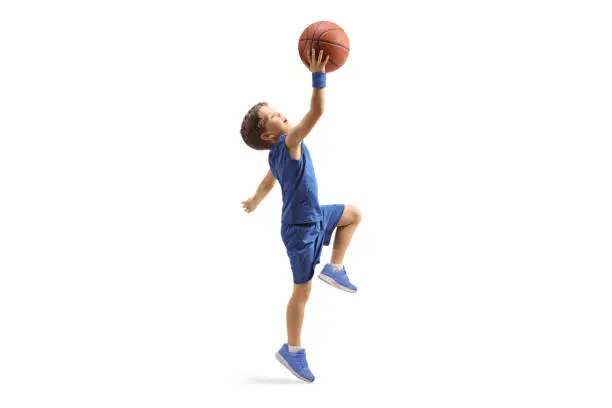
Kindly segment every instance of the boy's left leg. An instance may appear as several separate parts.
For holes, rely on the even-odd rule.
[[[347,275],[346,270],[343,265],[344,257],[353,236],[361,220],[361,212],[358,207],[351,205],[344,206],[341,216],[334,214],[338,214],[338,205],[324,206],[325,223],[325,243],[328,244],[332,233],[335,229],[335,236],[332,253],[331,263],[324,266],[323,270],[319,273],[319,278],[329,284],[345,291],[353,293],[357,291],[357,287],[351,283]]]
[[[361,221],[361,212],[358,207],[351,205],[347,205],[338,224],[337,224],[331,259],[331,264],[343,264],[345,254],[352,239],[353,235]]]

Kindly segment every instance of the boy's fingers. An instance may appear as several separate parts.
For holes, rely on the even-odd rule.
[[[323,50],[320,50],[318,60],[319,65],[321,64],[323,55]]]
[[[324,62],[324,64],[325,66],[328,62],[330,57],[328,54]]]
[[[310,51],[311,50],[307,49],[307,55],[306,53],[307,60],[310,65],[311,62],[310,55]]]

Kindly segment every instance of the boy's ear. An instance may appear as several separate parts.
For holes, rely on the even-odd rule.
[[[272,133],[262,132],[260,136],[261,139],[267,141],[272,137]]]

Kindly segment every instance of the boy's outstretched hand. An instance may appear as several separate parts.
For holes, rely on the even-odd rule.
[[[257,199],[254,197],[252,197],[247,200],[242,202],[242,205],[244,209],[247,213],[251,213],[252,211],[256,209],[259,203]]]
[[[320,50],[318,58],[316,56],[316,52],[314,48],[312,48],[312,53],[307,49],[307,60],[310,65],[310,71],[314,73],[317,72],[325,72],[325,67],[329,59],[329,55],[327,55],[324,61],[322,59],[324,54],[322,49]],[[312,59],[311,57],[312,54]]]

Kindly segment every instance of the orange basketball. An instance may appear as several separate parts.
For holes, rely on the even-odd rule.
[[[309,64],[307,60],[307,50],[314,48],[318,58],[319,50],[323,50],[324,54],[329,55],[329,60],[325,67],[326,72],[332,72],[340,68],[347,60],[350,50],[349,38],[343,29],[338,25],[332,22],[326,21],[320,21],[312,24],[303,31],[299,39],[298,48],[302,62],[309,68]]]

